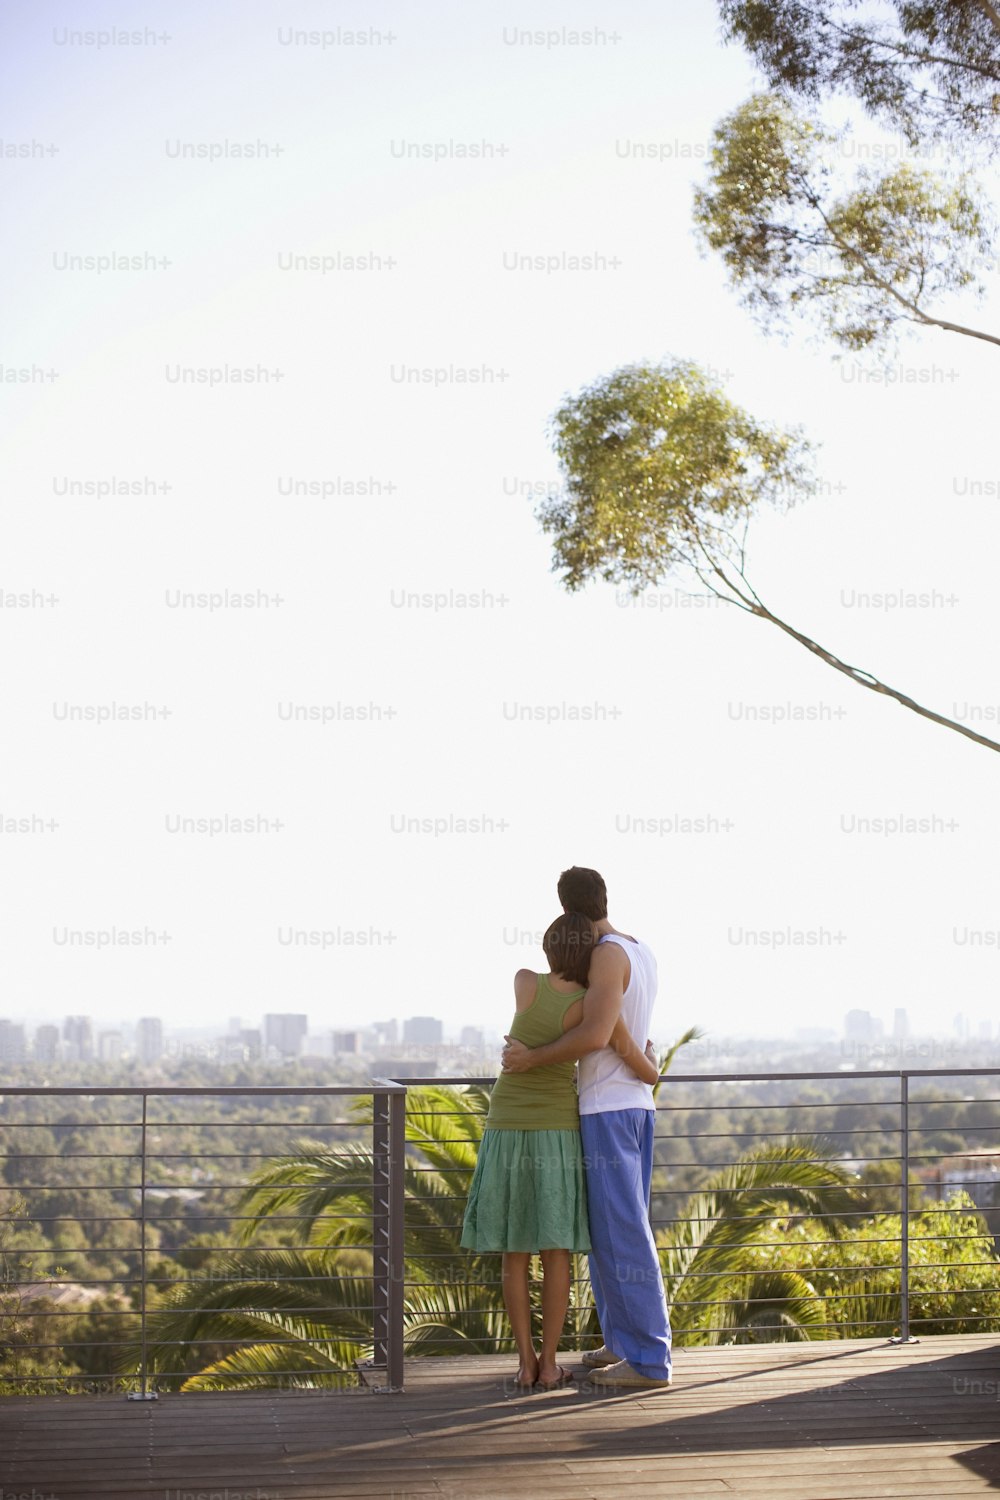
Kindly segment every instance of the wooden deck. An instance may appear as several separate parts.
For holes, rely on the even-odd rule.
[[[373,1500],[643,1500],[728,1495],[796,1500],[872,1500],[876,1497],[964,1497],[1000,1491],[1000,1338],[988,1336],[933,1339],[904,1347],[861,1341],[677,1351],[673,1389],[607,1396],[588,1386],[577,1361],[578,1384],[550,1394],[520,1394],[508,1389],[511,1359],[410,1360],[404,1394],[294,1392],[168,1395],[153,1403],[131,1403],[120,1397],[41,1397],[0,1399],[0,1500],[133,1500],[156,1495],[162,1500]]]

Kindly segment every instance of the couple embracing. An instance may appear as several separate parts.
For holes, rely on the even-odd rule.
[[[520,1358],[517,1386],[553,1390],[573,1378],[555,1359],[569,1302],[571,1252],[589,1252],[590,1277],[604,1344],[582,1358],[592,1383],[602,1389],[665,1388],[671,1384],[671,1333],[658,1256],[648,1217],[655,1117],[652,1087],[659,1073],[649,1041],[643,1050],[637,1039],[648,1037],[657,982],[655,959],[646,944],[615,929],[608,919],[606,886],[597,871],[574,866],[560,876],[557,893],[564,912],[546,931],[542,944],[549,972],[517,971],[514,982],[516,1010],[491,1102],[465,1214],[462,1245],[478,1252],[501,1251],[503,1296]],[[528,1268],[532,1254],[540,1253],[543,1271],[541,1351],[536,1351],[531,1331]]]

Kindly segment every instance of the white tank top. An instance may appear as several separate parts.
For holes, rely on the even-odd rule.
[[[581,1057],[579,1064],[579,1110],[582,1115],[626,1109],[654,1110],[655,1106],[651,1086],[644,1083],[625,1065],[611,1046]],[[606,934],[599,942],[614,942],[623,947],[630,961],[630,977],[623,999],[621,1014],[629,1031],[641,1049],[650,1035],[651,1018],[657,990],[657,968],[653,953],[645,943],[616,934]]]

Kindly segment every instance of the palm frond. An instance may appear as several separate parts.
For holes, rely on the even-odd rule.
[[[335,1251],[328,1256],[303,1255],[291,1250],[246,1252],[223,1263],[218,1274],[227,1279],[208,1285],[201,1281],[175,1286],[148,1318],[147,1353],[151,1371],[175,1370],[194,1348],[236,1340],[294,1349],[297,1356],[314,1347],[324,1351],[324,1369],[349,1369],[370,1350],[372,1342],[372,1282],[366,1278],[341,1274]],[[122,1352],[122,1369],[132,1369],[138,1352],[134,1345]],[[275,1344],[275,1340],[292,1340],[288,1345]]]
[[[407,1290],[404,1312],[404,1343],[409,1352],[425,1355],[452,1355],[466,1353],[489,1354],[514,1347],[502,1300],[494,1289],[469,1281],[429,1287],[414,1286]]]
[[[660,1055],[658,1066],[661,1076],[653,1086],[653,1098],[657,1098],[663,1080],[662,1075],[666,1074],[679,1051],[684,1047],[702,1038],[706,1034],[696,1026],[691,1026],[673,1043]]]
[[[828,1337],[828,1314],[813,1285],[798,1273],[786,1271],[769,1271],[737,1277],[726,1284],[727,1301],[711,1308],[711,1322],[707,1324],[704,1340],[708,1344],[794,1341]]]
[[[323,1388],[351,1389],[359,1387],[360,1377],[342,1347],[335,1344],[320,1346],[303,1344],[294,1346],[261,1343],[238,1349],[211,1362],[203,1369],[186,1378],[180,1388],[183,1392],[214,1390],[240,1390],[275,1387],[307,1389]]]

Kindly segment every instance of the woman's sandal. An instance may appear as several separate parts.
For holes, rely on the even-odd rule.
[[[535,1389],[537,1382],[537,1360],[536,1363],[536,1378],[527,1382],[515,1379],[513,1383],[516,1389],[523,1391],[531,1391]]]
[[[564,1386],[574,1381],[574,1374],[560,1366],[558,1366],[559,1374],[555,1380],[548,1382],[536,1382],[537,1388],[546,1392],[555,1390]]]

